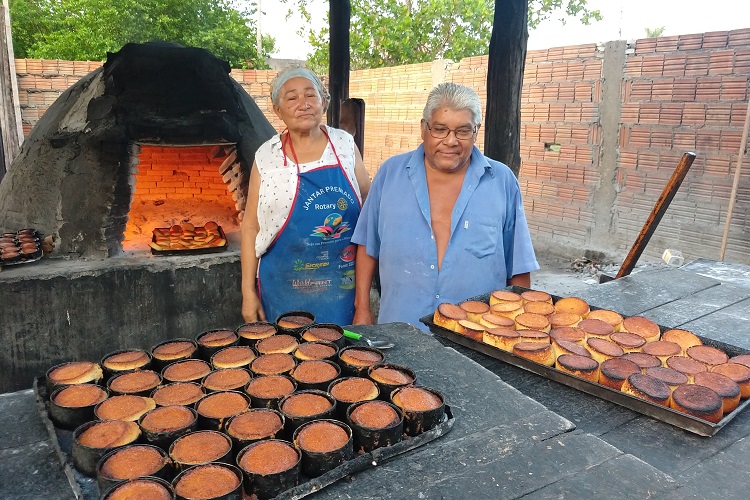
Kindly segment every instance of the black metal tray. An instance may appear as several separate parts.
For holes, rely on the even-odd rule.
[[[224,252],[228,247],[228,241],[222,227],[218,225],[218,230],[221,238],[226,242],[223,245],[214,247],[205,247],[189,249],[173,249],[157,250],[151,248],[152,255],[166,256],[183,255],[189,255]],[[152,242],[156,242],[156,236],[152,231]],[[154,231],[157,229],[170,229],[168,228],[155,228]]]
[[[352,474],[378,465],[416,448],[420,447],[450,432],[455,422],[455,418],[449,405],[445,404],[446,413],[443,421],[434,428],[415,437],[410,437],[396,444],[386,447],[378,448],[368,453],[363,453],[316,478],[308,478],[302,483],[277,495],[274,500],[292,500],[302,498],[318,491]],[[98,500],[101,494],[96,479],[80,473],[72,464],[73,431],[57,428],[50,419],[47,407],[49,396],[46,389],[45,376],[34,378],[33,386],[38,412],[50,436],[57,455],[61,462],[75,498],[83,500]]]
[[[628,394],[527,359],[452,331],[434,323],[432,314],[419,318],[434,334],[481,353],[579,390],[699,435],[709,437],[714,435],[750,405],[750,398],[746,399],[732,412],[715,424]],[[741,354],[748,354],[747,350],[699,336],[704,344],[724,350],[730,357]],[[504,289],[519,293],[530,289],[516,286],[509,286]],[[490,293],[467,299],[488,302]],[[670,328],[659,325],[662,333]],[[552,295],[553,300],[556,301],[563,297]],[[591,310],[602,309],[590,304]]]

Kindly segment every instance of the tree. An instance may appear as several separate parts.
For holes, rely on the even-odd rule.
[[[205,48],[221,59],[227,60],[232,67],[266,67],[265,59],[274,49],[274,39],[264,35],[262,44],[263,54],[258,54],[254,42],[253,11],[236,10],[230,0],[10,0],[10,9],[15,57],[78,60],[105,60],[107,52],[116,52],[124,45],[131,42],[140,43],[153,40],[165,40],[183,45]]]
[[[659,37],[663,35],[666,29],[665,25],[660,27],[656,28],[646,28],[644,29],[646,38],[654,38]]]
[[[350,35],[351,65],[352,70],[426,62],[442,58],[454,60],[476,55],[486,54],[490,42],[495,1],[488,0],[352,0],[351,5],[352,14]],[[533,28],[556,12],[561,12],[577,18],[584,24],[601,19],[599,11],[587,9],[586,0],[529,0],[528,25]],[[324,28],[319,32],[309,34],[309,39],[314,51],[309,58],[308,64],[318,72],[325,72],[328,67],[329,49],[329,28]],[[310,16],[305,7],[308,0],[296,0],[303,16]]]

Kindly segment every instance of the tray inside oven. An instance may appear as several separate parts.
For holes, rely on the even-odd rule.
[[[579,390],[702,436],[713,436],[733,419],[750,404],[750,398],[746,399],[732,412],[724,417],[717,423],[709,422],[652,402],[638,398],[611,388],[529,360],[480,341],[468,337],[435,324],[432,314],[419,318],[434,334],[481,353]],[[730,357],[741,354],[748,354],[746,350],[699,336],[704,344],[719,348],[726,352]],[[516,286],[509,286],[504,289],[514,292],[520,293],[529,289]],[[467,299],[488,302],[490,293]],[[552,295],[553,300],[556,301],[563,297]],[[591,310],[600,309],[594,305],[590,305]],[[662,333],[668,329],[660,325]]]
[[[215,253],[224,251],[228,248],[228,244],[225,233],[222,227],[218,225],[219,240],[223,240],[223,242],[220,246],[201,245],[191,248],[186,247],[182,248],[176,247],[168,247],[158,250],[151,246],[151,251],[152,255],[168,256],[179,255],[189,255],[211,253]],[[155,228],[152,233],[152,243],[157,242],[157,232],[162,231],[169,233],[170,228]]]

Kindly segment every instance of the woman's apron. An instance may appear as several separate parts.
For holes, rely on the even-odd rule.
[[[297,189],[287,221],[260,260],[258,274],[258,292],[268,321],[274,322],[281,314],[292,311],[308,311],[314,314],[318,323],[352,324],[354,312],[354,259],[357,247],[349,242],[361,209],[361,205],[352,184],[345,172],[328,134],[324,131],[336,159],[336,163],[319,167],[302,174],[290,139],[289,148],[297,168]],[[283,161],[286,167],[286,154]]]

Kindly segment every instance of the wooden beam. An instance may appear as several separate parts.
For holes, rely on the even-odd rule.
[[[23,140],[23,130],[21,120],[14,52],[12,42],[8,1],[3,0],[0,12],[0,134],[3,155],[0,159],[0,179],[1,179],[20,150],[20,146]]]
[[[327,113],[327,122],[329,126],[340,127],[340,108],[341,102],[349,97],[350,49],[349,35],[351,11],[350,0],[329,1],[330,36],[329,47],[329,88],[331,100]]]

